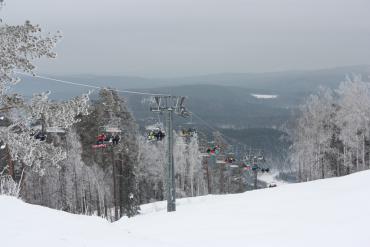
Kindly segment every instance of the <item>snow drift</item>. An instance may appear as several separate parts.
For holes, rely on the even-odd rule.
[[[370,172],[366,171],[343,177],[291,185],[286,185],[274,188],[248,192],[241,194],[178,199],[177,213],[165,213],[165,202],[143,205],[143,214],[130,219],[124,218],[113,224],[96,217],[74,215],[38,206],[26,204],[15,198],[0,196],[0,232],[2,233],[1,246],[116,246],[253,246],[370,246],[370,236],[367,229],[370,219],[368,211],[370,207]]]

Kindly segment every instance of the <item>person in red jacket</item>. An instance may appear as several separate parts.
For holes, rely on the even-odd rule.
[[[105,134],[101,134],[97,136],[97,145],[105,143],[104,142],[104,141],[106,138]]]

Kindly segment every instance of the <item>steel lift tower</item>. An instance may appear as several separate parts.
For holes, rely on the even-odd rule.
[[[184,117],[190,116],[190,112],[188,112],[184,105],[186,97],[182,96],[154,96],[154,102],[149,109],[153,112],[162,113],[166,114],[166,125],[167,147],[167,153],[166,151],[167,159],[166,163],[167,167],[167,211],[168,212],[176,211],[176,198],[175,175],[174,169],[173,146],[173,114],[178,115]]]

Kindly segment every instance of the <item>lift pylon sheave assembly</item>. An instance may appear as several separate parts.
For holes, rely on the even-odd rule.
[[[175,175],[174,169],[173,146],[173,114],[180,115],[178,116],[186,117],[190,116],[190,112],[188,112],[184,105],[186,97],[180,96],[155,96],[153,103],[150,107],[150,111],[158,113],[166,113],[166,118],[167,148],[167,153],[166,151],[167,159],[167,212],[176,211],[176,198]]]

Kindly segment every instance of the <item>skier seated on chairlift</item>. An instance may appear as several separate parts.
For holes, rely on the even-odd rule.
[[[232,163],[236,160],[232,157],[229,157],[225,159],[225,162],[230,163]]]
[[[117,134],[113,137],[112,142],[113,140],[113,144],[117,145],[118,144],[120,140],[120,136]]]
[[[160,141],[164,138],[165,134],[160,130],[156,133],[156,137],[157,141]]]
[[[46,139],[46,135],[41,131],[37,132],[35,135],[35,139],[37,139],[41,141],[45,141]]]
[[[113,138],[112,135],[108,134],[108,136],[107,134],[104,140],[104,142],[108,142],[111,143]]]
[[[181,136],[186,137],[188,134],[186,129],[182,129],[181,132]]]
[[[99,145],[99,144],[103,144],[106,138],[106,136],[103,132],[102,134],[98,135],[96,139],[97,140],[96,144]]]
[[[219,147],[217,146],[211,148],[207,148],[206,152],[209,154],[219,154]]]
[[[153,130],[151,130],[148,134],[148,140],[150,141],[154,141],[156,137],[156,136]]]
[[[181,135],[184,137],[193,137],[195,131],[193,130],[195,129],[189,128],[187,129],[182,129],[181,131]]]

